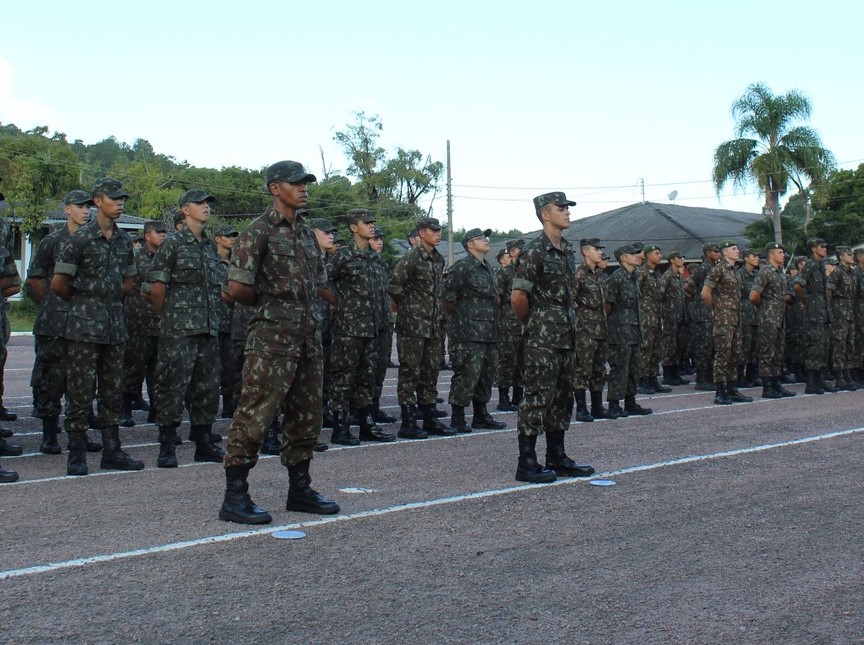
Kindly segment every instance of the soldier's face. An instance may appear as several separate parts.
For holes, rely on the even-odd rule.
[[[478,237],[471,240],[468,244],[470,248],[479,253],[485,254],[489,251],[490,245],[489,239],[485,236]]]
[[[812,250],[814,256],[820,260],[826,257],[828,252],[827,245],[821,244],[816,246]]]
[[[846,252],[839,254],[838,259],[846,266],[851,266],[853,263],[853,256],[851,252]]]
[[[723,249],[721,253],[726,260],[730,262],[734,262],[738,259],[740,254],[739,250],[737,246],[732,246]]]
[[[859,266],[864,267],[864,253],[856,253],[855,257],[859,265]]]
[[[284,181],[277,181],[269,184],[269,189],[272,195],[284,206],[295,210],[306,206],[308,202],[308,188],[306,182],[292,183]]]
[[[676,257],[669,260],[671,266],[675,268],[675,269],[679,269],[683,267],[684,263],[684,262],[683,258],[677,257]]]
[[[428,228],[424,228],[419,231],[419,236],[422,242],[427,245],[432,247],[436,247],[440,244],[441,238],[441,231]]]
[[[596,266],[601,262],[602,258],[602,251],[593,246],[590,245],[582,247],[581,251],[583,256],[589,264]]]
[[[658,267],[662,259],[662,253],[660,249],[649,252],[645,256],[649,266],[654,267]]]
[[[777,267],[782,267],[784,262],[785,256],[784,250],[778,249],[773,249],[768,252],[768,260],[772,266]]]
[[[551,204],[543,209],[543,219],[547,221],[555,228],[559,230],[562,230],[570,227],[570,213],[569,206],[562,206],[555,204]]]
[[[181,207],[181,211],[184,215],[184,216],[202,224],[206,222],[209,218],[210,210],[210,206],[208,202],[188,202]]]
[[[158,249],[158,248],[166,238],[166,231],[157,231],[150,229],[145,232],[144,239],[148,246],[153,250]]]
[[[759,263],[759,256],[751,254],[744,257],[744,263],[752,267],[758,267]]]
[[[81,205],[73,204],[65,206],[64,210],[69,220],[78,226],[82,226],[86,223],[90,209],[90,204],[83,204]]]
[[[721,255],[719,251],[707,251],[706,253],[706,257],[708,258],[710,262],[715,263],[719,260],[720,256]]]
[[[359,221],[357,223],[350,225],[351,232],[364,240],[371,240],[374,234],[374,229],[375,225],[374,221],[369,222]]]
[[[499,257],[499,263],[500,265],[505,267],[509,265],[511,263],[511,259],[510,255],[506,253]]]
[[[93,198],[94,204],[103,215],[113,220],[119,219],[123,212],[124,204],[124,198],[119,198],[115,199],[103,194]]]
[[[370,240],[370,246],[375,252],[379,254],[383,252],[384,241],[382,237],[375,237]]]
[[[331,252],[334,247],[333,236],[333,232],[326,232],[316,228],[313,230],[316,236],[320,249],[327,253]]]

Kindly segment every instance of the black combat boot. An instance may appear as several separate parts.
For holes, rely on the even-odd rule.
[[[331,443],[339,445],[355,446],[360,444],[360,439],[350,433],[350,423],[348,419],[349,413],[346,411],[334,411],[335,426],[331,434]]]
[[[261,454],[272,455],[279,455],[281,451],[282,447],[280,438],[281,434],[281,428],[277,414],[268,427],[266,438],[261,450]]]
[[[496,407],[498,411],[508,412],[517,411],[519,407],[510,399],[509,392],[509,388],[503,389],[499,387],[499,392],[498,403]]]
[[[514,405],[518,406],[521,402],[524,396],[524,388],[514,386],[513,391],[513,395],[511,400]]]
[[[135,397],[133,405],[134,410],[146,411],[150,411],[151,407],[144,399],[140,391]]]
[[[128,394],[124,393],[122,403],[122,414],[118,423],[124,427],[133,427],[135,423],[132,413],[136,397],[134,394]]]
[[[668,393],[672,392],[672,388],[659,383],[657,376],[653,376],[646,380],[651,387],[655,393]]]
[[[341,510],[337,503],[321,495],[310,487],[311,479],[309,472],[310,460],[308,459],[288,467],[289,475],[289,490],[286,503],[286,510],[328,515],[337,513]]]
[[[586,391],[583,387],[579,389],[576,389],[575,393],[576,409],[575,420],[582,422],[594,422],[594,417],[588,412],[586,400]]]
[[[23,452],[21,445],[7,443],[5,439],[0,438],[0,456],[20,456]]]
[[[461,433],[471,433],[472,431],[471,427],[467,424],[465,416],[465,406],[462,406],[451,404],[452,413],[451,418],[450,427]]]
[[[322,427],[325,428],[334,429],[336,423],[334,414],[330,405],[329,401],[325,401],[322,405]]]
[[[745,366],[740,363],[737,367],[737,378],[733,385],[737,387],[753,387],[752,379],[748,380],[748,374],[746,373]]]
[[[266,524],[271,522],[272,518],[270,514],[256,505],[248,494],[248,484],[247,480],[250,469],[245,467],[233,466],[225,469],[226,483],[226,489],[223,503],[218,515],[221,520],[243,524]]]
[[[178,468],[178,463],[176,457],[176,450],[175,437],[177,425],[159,426],[159,442],[160,446],[157,461],[157,467],[162,468]]]
[[[637,387],[637,393],[641,394],[650,395],[654,395],[655,391],[652,384],[650,383],[649,379],[643,377],[639,379]]]
[[[57,436],[59,429],[58,416],[52,416],[48,417],[43,417],[42,421],[43,433],[43,439],[40,448],[40,452],[47,454],[61,454],[62,450],[57,440]]]
[[[753,401],[752,397],[745,395],[739,391],[735,385],[730,383],[726,383],[726,397],[733,403],[749,403]]]
[[[763,388],[761,397],[764,399],[778,399],[782,398],[782,394],[775,388],[774,384],[773,379],[766,377],[763,383]]]
[[[83,432],[68,432],[67,471],[67,475],[72,476],[84,476],[88,474],[88,468],[86,460],[85,439],[86,434]]]
[[[727,397],[726,383],[718,382],[716,386],[715,396],[713,401],[715,405],[731,405],[732,401]]]
[[[611,418],[608,411],[603,407],[602,398],[602,390],[600,391],[590,391],[591,406],[590,413],[593,419],[607,419]]]
[[[0,438],[10,438],[13,436],[13,432],[10,430],[6,428],[0,427]]]
[[[359,438],[361,441],[392,442],[396,440],[395,434],[387,432],[378,426],[372,418],[373,406],[366,406],[358,410],[359,420]]]
[[[0,403],[0,421],[14,421],[18,419],[17,414],[12,412]]]
[[[536,453],[537,436],[527,436],[520,433],[518,437],[519,455],[515,480],[531,483],[548,483],[556,480],[556,472],[543,466],[538,463]]]
[[[19,477],[18,473],[16,471],[4,469],[5,468],[0,467],[0,483],[12,483],[18,481]]]
[[[856,384],[860,386],[864,386],[864,372],[861,368],[857,368],[850,371]]]
[[[595,470],[592,466],[579,464],[566,455],[564,445],[564,432],[546,432],[546,439],[547,446],[546,455],[546,468],[554,471],[557,476],[564,477],[587,477],[593,475]]]
[[[821,395],[825,393],[825,391],[821,385],[821,378],[817,376],[817,370],[806,370],[806,379],[805,394],[816,394]]]
[[[650,415],[653,411],[652,409],[643,407],[636,402],[634,395],[625,395],[624,406],[625,412],[629,415]]]
[[[674,375],[674,367],[672,366],[662,365],[663,374],[663,378],[662,383],[668,386],[679,385]]]
[[[818,381],[821,388],[827,393],[836,393],[840,391],[840,388],[835,386],[831,386],[826,383],[826,370],[816,370],[816,377]],[[835,380],[831,378],[830,380]]]
[[[769,380],[768,377],[764,377],[766,381],[770,380],[773,388],[779,395],[785,398],[792,397],[796,396],[796,392],[787,389],[783,387],[781,381],[779,377],[771,377]]]
[[[496,421],[488,411],[485,402],[472,401],[473,410],[473,414],[471,426],[474,429],[486,429],[499,430],[507,427],[506,422]]]
[[[100,452],[103,450],[103,446],[101,442],[91,440],[88,435],[86,431],[84,433],[84,444],[86,452]]]
[[[190,427],[190,437],[194,437],[195,446],[195,450],[193,458],[194,462],[203,462],[222,463],[224,456],[224,452],[217,446],[213,444],[210,435],[211,426],[208,424],[194,425]]]
[[[843,375],[846,385],[845,389],[848,391],[856,391],[860,389],[859,385],[855,381],[851,374],[851,370],[847,369],[843,371]]]
[[[439,421],[436,412],[434,404],[425,404],[420,406],[423,420],[422,428],[428,435],[449,436],[455,435],[457,431],[446,426]]]
[[[690,383],[689,379],[684,379],[681,375],[681,371],[678,365],[674,365],[672,368],[675,381],[675,385],[686,385]]]
[[[397,421],[396,417],[389,414],[382,410],[380,406],[380,396],[373,399],[371,411],[371,418],[376,423],[393,423]]]
[[[397,436],[404,439],[424,439],[428,438],[428,433],[421,429],[417,424],[416,412],[413,405],[401,405],[401,424]]]
[[[715,389],[714,386],[709,379],[708,372],[705,370],[700,370],[696,369],[696,379],[695,390],[700,391],[711,391]]]
[[[121,444],[119,436],[119,427],[116,425],[101,429],[103,449],[100,468],[106,470],[127,470],[132,471],[144,469],[144,463],[131,457],[121,449]]]
[[[621,418],[629,416],[620,406],[619,400],[608,400],[608,409],[606,413],[607,417],[606,418],[612,419],[616,419]]]

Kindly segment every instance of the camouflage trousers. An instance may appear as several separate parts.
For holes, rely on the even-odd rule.
[[[0,405],[2,401],[5,390],[5,368],[8,357],[8,352],[7,348],[8,336],[7,331],[9,323],[4,310],[3,321],[3,326],[2,333],[0,333]],[[1,302],[0,306],[5,306]]]
[[[784,357],[785,335],[785,329],[783,325],[776,327],[765,325],[758,326],[759,336],[759,372],[761,377],[779,377],[782,373],[782,366]]]
[[[741,329],[739,325],[714,325],[714,337],[713,335],[715,353],[714,362],[714,382],[719,382],[736,383],[738,376],[738,367],[741,355]]]
[[[785,327],[786,329],[786,347],[785,351],[786,359],[790,364],[803,364],[806,360],[805,338],[801,323],[798,321],[791,323],[787,320]]]
[[[232,339],[231,342],[232,359],[236,376],[232,381],[233,388],[227,391],[223,391],[223,408],[227,407],[230,410],[235,409],[239,400],[242,381],[241,377],[245,358],[245,340],[238,340]]]
[[[856,325],[854,345],[855,353],[854,368],[860,368],[864,367],[864,327],[857,324]]]
[[[159,343],[159,336],[154,336],[131,334],[125,346],[124,359],[124,368],[123,391],[124,395],[140,395],[143,382],[147,381],[147,389],[152,399],[155,393],[156,368]]]
[[[223,407],[226,402],[231,402],[235,393],[238,389],[240,380],[240,373],[235,358],[234,345],[230,333],[218,333],[220,364],[220,388],[223,400]]]
[[[378,351],[375,337],[344,336],[333,334],[332,342],[331,376],[332,380],[330,393],[333,412],[348,412],[352,406],[359,410],[371,404],[375,386],[376,368],[378,360]]]
[[[282,438],[281,463],[289,467],[312,457],[322,427],[322,405],[321,392],[323,377],[323,364],[320,345],[311,339],[306,339],[295,355],[289,356],[260,351],[246,352],[242,376],[242,387],[240,399],[229,429],[224,464],[226,468],[234,466],[250,468],[255,466],[269,426],[281,407],[284,412],[281,434]]]
[[[497,346],[497,387],[503,391],[512,387],[516,388],[522,387],[524,363],[524,340],[522,336],[501,336]]]
[[[373,399],[378,399],[382,396],[383,386],[385,380],[392,349],[392,329],[384,329],[377,332],[375,339],[377,358],[376,358],[375,381],[373,392]]]
[[[497,347],[495,342],[462,342],[452,341],[450,349],[453,370],[449,395],[449,401],[450,405],[466,406],[473,402],[486,404],[490,400],[492,387],[495,377]]]
[[[220,379],[218,338],[205,333],[192,336],[160,336],[158,348],[156,394],[156,422],[160,427],[181,424],[184,407],[188,408],[190,423],[194,425],[209,425],[213,423],[218,412]]]
[[[399,405],[413,405],[416,401],[423,405],[434,405],[438,396],[437,381],[441,359],[441,339],[437,336],[427,338],[397,335],[397,348],[399,364],[397,392]]]
[[[759,348],[760,333],[758,324],[743,324],[741,327],[741,343],[740,364],[745,365],[757,365],[760,353]]]
[[[62,411],[62,401],[66,388],[66,376],[67,342],[63,337],[37,336],[35,341],[36,354],[31,381],[34,385],[36,417],[41,418],[59,416]]]
[[[661,346],[662,362],[662,366],[676,366],[680,363],[685,345],[685,333],[686,325],[677,322],[664,321],[663,326]]]
[[[527,436],[535,436],[548,432],[564,432],[569,428],[573,405],[573,383],[576,366],[575,352],[571,349],[557,349],[542,347],[526,346],[524,352],[524,395],[519,407],[517,422],[518,433]]]
[[[642,341],[640,347],[640,376],[643,378],[648,378],[652,379],[658,377],[658,366],[662,358],[662,334],[660,325],[652,327],[643,325],[642,334]]]
[[[617,344],[608,346],[608,355],[609,367],[607,401],[619,401],[627,396],[635,396],[637,389],[637,381],[640,375],[641,350],[640,345]]]
[[[332,339],[329,335],[322,339],[323,380],[322,385],[322,396],[324,402],[330,401],[331,397],[332,383]]]
[[[848,318],[835,319],[831,324],[832,363],[833,369],[851,369],[856,367],[855,356],[855,328],[854,321]]]
[[[713,329],[714,327],[713,322],[696,322],[690,324],[692,355],[695,366],[697,370],[707,372],[711,370],[714,347]]]
[[[587,389],[593,392],[602,391],[606,380],[607,340],[591,338],[585,334],[578,334],[576,341],[576,361],[574,389]]]
[[[95,390],[98,404],[97,415],[103,428],[118,425],[122,398],[122,385],[124,344],[108,345],[69,340],[67,344],[66,382],[67,411],[65,421],[66,432],[86,432]]]
[[[830,325],[826,322],[804,322],[802,330],[804,341],[804,357],[805,369],[810,370],[819,370],[823,369],[827,366],[830,343],[831,333]]]

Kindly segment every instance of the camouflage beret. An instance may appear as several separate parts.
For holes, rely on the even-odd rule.
[[[518,248],[520,249],[524,248],[526,242],[523,238],[519,238],[514,240],[508,240],[506,243],[506,250],[508,252],[514,248]]]
[[[179,199],[178,204],[181,207],[188,203],[212,203],[216,201],[216,198],[202,189],[195,188],[184,192]]]
[[[773,250],[777,250],[777,249],[785,251],[784,247],[780,244],[776,242],[772,242],[767,244],[764,249],[764,253],[767,255],[769,251]]]
[[[599,238],[584,238],[580,240],[580,247],[591,246],[599,250],[605,249],[605,246],[601,245]]]
[[[468,242],[477,238],[484,237],[488,237],[491,233],[491,229],[482,230],[478,228],[473,228],[465,233],[462,238],[461,242],[463,246],[467,249]]]
[[[429,229],[435,231],[441,231],[441,226],[438,219],[434,218],[422,218],[416,221],[416,228],[418,231],[422,229]]]
[[[268,187],[271,183],[279,181],[285,181],[289,183],[309,183],[316,182],[317,178],[312,174],[307,172],[302,164],[294,161],[285,160],[275,163],[266,169],[266,184]]]
[[[90,194],[82,190],[74,190],[66,194],[66,195],[63,199],[63,205],[83,205],[88,204],[92,206],[93,202]]]
[[[737,243],[731,240],[723,240],[718,245],[720,250],[733,247],[733,246],[737,247]]]
[[[214,237],[216,236],[225,237],[238,236],[239,234],[237,230],[233,226],[227,225],[222,225],[215,228],[213,232]]]
[[[643,247],[643,250],[646,254],[655,251],[659,251],[661,250],[659,246],[655,244],[648,244]]]
[[[536,196],[533,200],[535,211],[539,214],[542,208],[548,205],[553,204],[561,206],[575,206],[576,202],[568,200],[564,192],[551,192]]]
[[[708,252],[712,251],[715,252],[719,252],[720,248],[718,244],[714,242],[710,242],[703,245],[703,252]]]
[[[128,198],[129,196],[123,189],[121,181],[108,177],[104,177],[96,180],[96,181],[90,195],[95,196],[99,194],[103,194],[112,199]]]

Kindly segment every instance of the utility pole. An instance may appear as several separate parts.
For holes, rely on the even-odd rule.
[[[446,178],[447,200],[448,236],[448,266],[453,264],[453,217],[451,175],[450,141],[447,139],[446,150],[446,161],[447,173]]]
[[[638,183],[639,186],[641,190],[641,199],[642,203],[645,203],[645,187],[644,178],[639,178]]]

